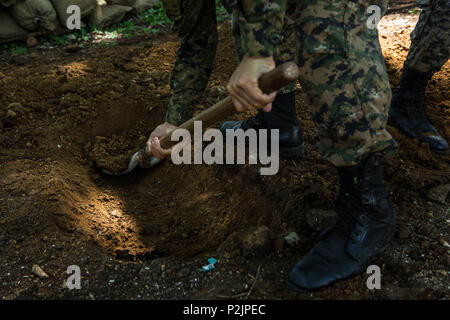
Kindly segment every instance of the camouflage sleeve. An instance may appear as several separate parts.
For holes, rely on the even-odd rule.
[[[286,0],[237,0],[237,7],[239,11],[239,24],[242,31],[241,36],[242,49],[245,55],[256,57],[266,57],[274,55],[278,49],[278,44],[282,42],[282,35],[283,25],[286,7]]]

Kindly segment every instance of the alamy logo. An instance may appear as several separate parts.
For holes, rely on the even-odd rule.
[[[81,10],[79,6],[75,5],[71,5],[67,7],[66,13],[71,15],[67,18],[66,25],[69,30],[79,29],[77,30],[81,29]]]
[[[370,14],[369,18],[367,20],[367,25],[368,29],[372,30],[377,28],[377,26],[381,19],[381,9],[379,6],[375,5],[372,5],[367,8],[367,14]]]
[[[376,265],[370,265],[367,269],[366,273],[371,275],[367,278],[366,284],[368,289],[370,290],[377,289],[381,289],[381,274],[380,267]]]
[[[81,289],[81,271],[79,266],[75,265],[72,265],[67,268],[67,274],[70,275],[65,282],[65,287],[70,290],[77,289]]]
[[[246,145],[248,145],[248,154],[249,164],[257,164],[259,159],[260,164],[270,166],[261,168],[261,175],[273,175],[277,173],[279,169],[279,129],[274,129],[270,130],[270,137],[268,136],[269,130],[265,129],[261,129],[257,130],[253,129],[244,130],[240,129],[235,130],[227,128],[225,136],[225,164],[245,164],[246,160]],[[201,121],[194,121],[194,149],[193,164],[224,164],[224,138],[222,132],[218,129],[209,129],[202,133],[202,125]],[[189,131],[185,129],[179,128],[174,130],[171,136],[172,141],[181,141],[172,149],[171,156],[173,164],[192,164],[191,143],[191,135]],[[203,150],[202,146],[204,141],[211,142]],[[267,146],[270,141],[270,148]]]

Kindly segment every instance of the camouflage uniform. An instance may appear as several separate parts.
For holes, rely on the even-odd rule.
[[[421,72],[429,72],[436,73],[446,63],[449,58],[450,42],[450,0],[418,0],[417,2],[422,10],[415,28],[411,35],[411,44],[407,59],[405,62],[405,66]]]
[[[300,83],[308,99],[316,126],[318,145],[321,154],[336,166],[352,166],[374,152],[391,153],[397,149],[397,144],[386,129],[386,125],[391,96],[391,90],[379,44],[377,28],[369,28],[367,22],[369,16],[367,9],[369,5],[377,5],[385,10],[387,1],[344,1],[298,0],[296,4],[295,16],[297,52],[297,62],[301,70]],[[282,34],[283,10],[286,2],[282,0],[266,1],[261,0],[252,5],[255,9],[255,13],[246,16],[250,26],[246,26],[245,15],[241,13],[239,20],[242,30],[246,28],[246,32],[242,32],[241,43],[245,53],[255,56],[268,56],[276,51],[276,34]],[[246,5],[238,6],[235,0],[236,11]],[[256,15],[261,17],[258,26]],[[267,29],[262,32],[259,28]]]
[[[340,167],[355,165],[372,153],[378,152],[385,154],[395,152],[397,144],[386,129],[391,92],[376,28],[368,28],[367,21],[369,15],[367,11],[368,6],[376,4],[385,9],[387,0],[377,1],[354,0],[350,1],[295,0],[295,10],[294,29],[296,40],[297,62],[301,70],[300,82],[309,102],[315,123],[319,150],[323,156],[336,166]],[[185,8],[174,10],[177,14],[186,13],[184,18],[174,18],[174,25],[185,34],[185,38],[179,31],[182,43],[171,79],[172,94],[167,121],[178,124],[192,115],[194,103],[204,89],[211,69],[215,44],[213,40],[217,39],[215,18],[213,23],[206,17],[211,14],[214,1],[198,0],[206,7],[200,16],[188,13]],[[240,35],[240,51],[250,56],[265,57],[275,55],[280,61],[284,58],[283,46],[278,50],[283,41],[283,25],[292,21],[285,17],[286,0],[226,0],[234,15],[234,33]],[[182,82],[178,80],[184,69],[180,66],[186,66],[189,70],[194,71],[199,68],[207,72],[201,72],[201,85],[178,87]],[[187,35],[194,36],[185,30],[198,30],[204,41],[199,38],[195,46],[182,46]],[[208,59],[195,59],[194,49],[207,50],[211,50],[212,57]],[[188,90],[194,100],[188,102],[182,96],[184,90]],[[189,28],[180,27],[181,22],[193,27]],[[286,55],[288,61],[290,56]]]
[[[171,73],[170,80],[171,96],[168,109],[166,116],[166,121],[175,125],[179,125],[193,116],[195,106],[197,105],[208,83],[212,71],[218,39],[215,1],[211,0],[163,0],[163,2],[166,13],[173,23],[173,30],[176,31],[180,40],[180,46],[177,52],[177,58],[175,62]]]
[[[180,47],[177,52],[177,58],[173,67],[170,80],[171,96],[166,117],[166,121],[175,125],[179,125],[193,116],[194,110],[200,99],[207,85],[212,70],[217,44],[217,28],[215,4],[214,0],[162,0],[166,13],[173,23],[173,30],[177,33],[180,40]],[[286,22],[284,29],[284,37],[281,46],[280,54],[275,56],[277,63],[295,60],[295,41],[293,15]],[[234,9],[233,18],[233,34],[236,53],[239,62],[243,57],[240,39],[240,31],[237,21],[238,11]],[[297,85],[293,83],[280,91],[286,93],[295,91]],[[295,1],[291,1],[291,13],[295,7]]]
[[[296,0],[288,0],[286,6],[286,15],[284,21],[279,48],[274,54],[274,59],[277,65],[290,61],[295,61],[295,49],[296,45],[295,30],[295,14]],[[234,10],[232,13],[232,30],[235,49],[238,61],[241,61],[244,55],[241,40],[242,35],[239,21],[241,14],[239,10]],[[283,94],[295,91],[297,83],[295,82],[283,88],[278,92]]]

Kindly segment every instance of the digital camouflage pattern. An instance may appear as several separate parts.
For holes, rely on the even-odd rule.
[[[391,97],[391,91],[376,29],[367,27],[367,20],[371,14],[366,13],[369,5],[378,5],[384,9],[388,0],[370,1],[357,0],[349,1],[294,0],[295,10],[289,7],[289,14],[295,13],[294,19],[284,17],[285,0],[230,0],[228,5],[233,11],[235,19],[233,29],[234,35],[240,35],[239,53],[263,56],[275,53],[275,58],[280,61],[292,59],[292,50],[284,51],[283,45],[289,46],[289,41],[295,35],[297,63],[301,71],[300,83],[309,103],[315,123],[319,150],[323,156],[336,166],[352,166],[374,152],[385,154],[396,152],[397,143],[386,130],[386,125]],[[192,116],[194,107],[205,88],[212,68],[216,45],[213,40],[217,42],[216,23],[208,22],[213,14],[213,1],[199,0],[189,1],[191,7],[195,3],[201,4],[201,16],[187,13],[182,0],[164,0],[165,4],[170,1],[178,3],[173,12],[181,15],[173,18],[175,30],[182,30],[180,50],[171,77],[172,96],[166,121],[178,125]],[[280,23],[292,26],[294,30],[287,30],[283,41],[283,27]],[[191,34],[185,30],[198,31]],[[186,78],[193,81],[185,83]],[[185,19],[188,14],[191,18]],[[204,55],[208,57],[199,59]]]
[[[170,79],[171,96],[166,117],[166,121],[175,125],[179,125],[192,117],[194,113],[194,108],[198,103],[208,83],[212,71],[218,40],[215,1],[209,0],[163,0],[164,8],[166,13],[173,23],[173,30],[178,34],[180,45],[177,54],[177,58],[172,69]]]
[[[253,57],[266,57],[273,56],[276,52],[282,40],[282,35],[284,24],[284,20],[286,9],[286,0],[222,0],[226,5],[235,15],[235,24],[239,24],[239,28],[241,37],[240,42],[240,46],[247,55]]]
[[[295,10],[289,5],[289,13],[295,12],[294,20],[297,49],[297,62],[301,70],[300,83],[309,103],[315,123],[319,150],[323,156],[336,166],[353,166],[369,155],[376,152],[385,154],[394,153],[398,145],[386,129],[389,107],[392,94],[379,42],[377,28],[368,28],[367,21],[370,15],[366,12],[369,5],[378,5],[384,13],[388,1],[342,1],[298,0],[293,2]],[[244,32],[239,23],[240,33]],[[285,23],[290,23],[288,18]],[[243,45],[242,50],[246,53]]]
[[[165,121],[175,125],[180,125],[193,116],[195,107],[198,103],[206,87],[212,70],[217,44],[217,27],[215,5],[215,0],[162,0],[166,13],[173,23],[173,30],[177,32],[180,42],[180,46],[177,52],[177,57],[172,70],[170,80],[171,96]],[[272,34],[279,35],[282,25],[282,12],[286,7],[275,2],[285,3],[282,1],[256,0],[258,1],[239,1],[247,4],[238,11],[246,16],[253,14],[250,24],[252,31],[266,29],[264,34],[256,32],[251,46],[253,55],[263,55],[268,56],[272,54],[281,40],[270,38]],[[292,44],[283,48],[289,48],[289,59],[285,53],[280,61],[293,60],[294,56],[295,39],[291,37]],[[227,8],[234,12],[238,12],[237,0],[225,0]],[[294,83],[282,92],[291,92],[296,89]],[[248,39],[244,42],[246,51],[250,43]],[[242,26],[244,18],[240,17]],[[237,42],[241,48],[240,38]],[[275,21],[269,25],[267,21]]]
[[[370,16],[366,9],[371,5],[378,5],[384,13],[388,0],[376,1],[355,0],[351,1],[297,0],[296,14],[297,44],[297,63],[300,69],[300,82],[308,100],[316,127],[319,152],[337,167],[354,165],[372,153],[390,154],[396,151],[398,145],[386,129],[389,108],[392,94],[379,42],[377,28],[368,28],[367,21]]]
[[[418,0],[417,2],[422,10],[415,28],[411,35],[411,44],[407,59],[405,62],[405,66],[421,72],[429,72],[436,73],[447,62],[450,56],[450,0]]]
[[[277,49],[274,53],[274,59],[277,65],[290,61],[295,61],[295,50],[296,46],[295,27],[295,16],[296,0],[288,0],[286,7],[286,14],[285,16],[279,45]],[[238,61],[241,61],[244,55],[244,50],[241,41],[243,32],[240,27],[242,25],[240,16],[242,13],[238,10],[234,10],[232,13],[232,30],[235,49]],[[279,91],[282,95],[296,90],[297,83],[293,82]]]

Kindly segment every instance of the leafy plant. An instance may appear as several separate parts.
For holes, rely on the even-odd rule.
[[[148,10],[139,14],[138,13],[137,19],[139,22],[144,23],[148,25],[159,25],[170,24],[171,22],[170,20],[165,13],[162,3],[163,2],[159,2],[156,7],[148,9]]]
[[[14,55],[21,55],[25,54],[27,50],[24,44],[25,43],[19,42],[10,42],[12,43],[8,43],[2,44],[0,48],[8,50]]]
[[[48,39],[54,43],[59,45],[68,42],[68,37],[65,35],[61,36],[49,36]]]
[[[26,53],[26,48],[24,47],[16,47],[11,50],[11,53],[14,55],[22,55]]]
[[[217,19],[219,22],[225,20],[229,18],[230,16],[226,10],[223,6],[220,0],[216,0],[216,13]]]

